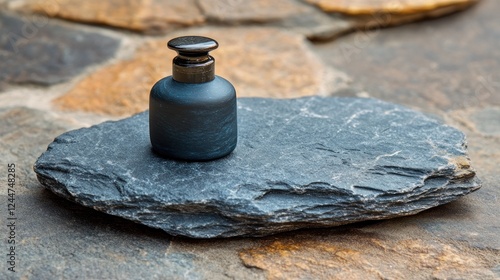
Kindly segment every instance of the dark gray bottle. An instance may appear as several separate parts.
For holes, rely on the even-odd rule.
[[[158,81],[150,91],[149,118],[150,138],[153,149],[159,155],[170,158],[191,161],[203,161],[215,159],[228,155],[235,149],[237,142],[237,116],[236,93],[232,84],[223,78],[214,74],[215,59],[208,52],[215,49],[219,46],[215,40],[199,36],[186,36],[173,39],[168,42],[168,47],[178,52],[178,56],[173,59],[173,74]]]

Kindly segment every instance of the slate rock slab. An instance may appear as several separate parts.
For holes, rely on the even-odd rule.
[[[239,99],[239,143],[234,153],[217,161],[193,163],[164,159],[152,153],[148,134],[148,111],[126,119],[68,132],[56,138],[35,164],[34,168],[40,182],[56,194],[86,206],[163,230],[171,234],[199,238],[242,236],[259,236],[300,228],[333,226],[367,220],[383,219],[414,214],[429,208],[452,201],[479,188],[480,184],[469,164],[464,133],[402,106],[371,99],[306,97],[298,99]]]

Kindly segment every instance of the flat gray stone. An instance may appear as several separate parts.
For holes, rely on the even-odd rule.
[[[28,181],[34,181],[32,185],[39,189],[40,187],[36,180],[32,169],[33,163],[45,149],[46,146],[53,141],[54,137],[73,127],[63,119],[54,117],[47,113],[42,111],[25,107],[9,107],[5,108],[0,108],[0,155],[3,164],[14,163],[16,166],[16,177],[25,184]],[[17,188],[16,193],[18,195],[29,192],[24,188]]]
[[[477,128],[482,134],[489,135],[500,135],[500,107],[489,107],[480,110],[472,114],[471,118]]]
[[[107,122],[91,127],[68,132],[56,138],[45,153],[37,160],[34,168],[40,182],[58,195],[86,206],[163,230],[171,234],[199,238],[242,236],[258,236],[307,227],[327,227],[367,220],[383,219],[414,214],[429,208],[452,201],[479,188],[480,184],[469,164],[464,133],[405,107],[371,99],[310,97],[298,99],[279,100],[273,99],[239,99],[239,144],[235,151],[226,158],[210,162],[190,163],[164,159],[152,153],[149,140],[147,112],[116,122]]]
[[[307,38],[312,41],[319,41],[317,42],[332,40],[346,34],[354,31],[358,26],[358,23],[354,20],[334,15],[325,14],[314,10],[313,11],[307,12],[297,15],[288,17],[272,23],[270,25],[287,29],[305,36]]]
[[[0,91],[9,84],[30,84],[51,85],[67,81],[79,74],[89,67],[106,61],[113,57],[120,44],[120,40],[95,32],[89,32],[65,25],[41,15],[18,15],[0,11],[0,25],[3,29],[0,33],[0,61],[2,61],[2,69],[0,73]]]

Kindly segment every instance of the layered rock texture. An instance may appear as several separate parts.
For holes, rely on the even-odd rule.
[[[147,112],[116,122],[108,122],[89,128],[69,132],[57,138],[35,164],[35,170],[41,183],[57,194],[86,206],[164,230],[170,234],[201,238],[241,236],[258,236],[306,227],[320,227],[409,215],[456,199],[481,187],[467,159],[465,136],[457,130],[403,107],[369,99],[312,98],[285,100],[261,99],[239,99],[239,146],[233,154],[220,160],[205,162],[182,162],[161,158],[152,153],[149,140]]]

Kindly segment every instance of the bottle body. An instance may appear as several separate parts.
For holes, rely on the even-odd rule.
[[[169,158],[192,161],[203,161],[215,159],[228,155],[235,149],[237,142],[237,116],[236,93],[234,87],[226,80],[216,75],[212,81],[202,83],[187,83],[177,82],[170,76],[159,80],[152,88],[150,93],[149,116],[150,138],[154,151],[160,155]]]

